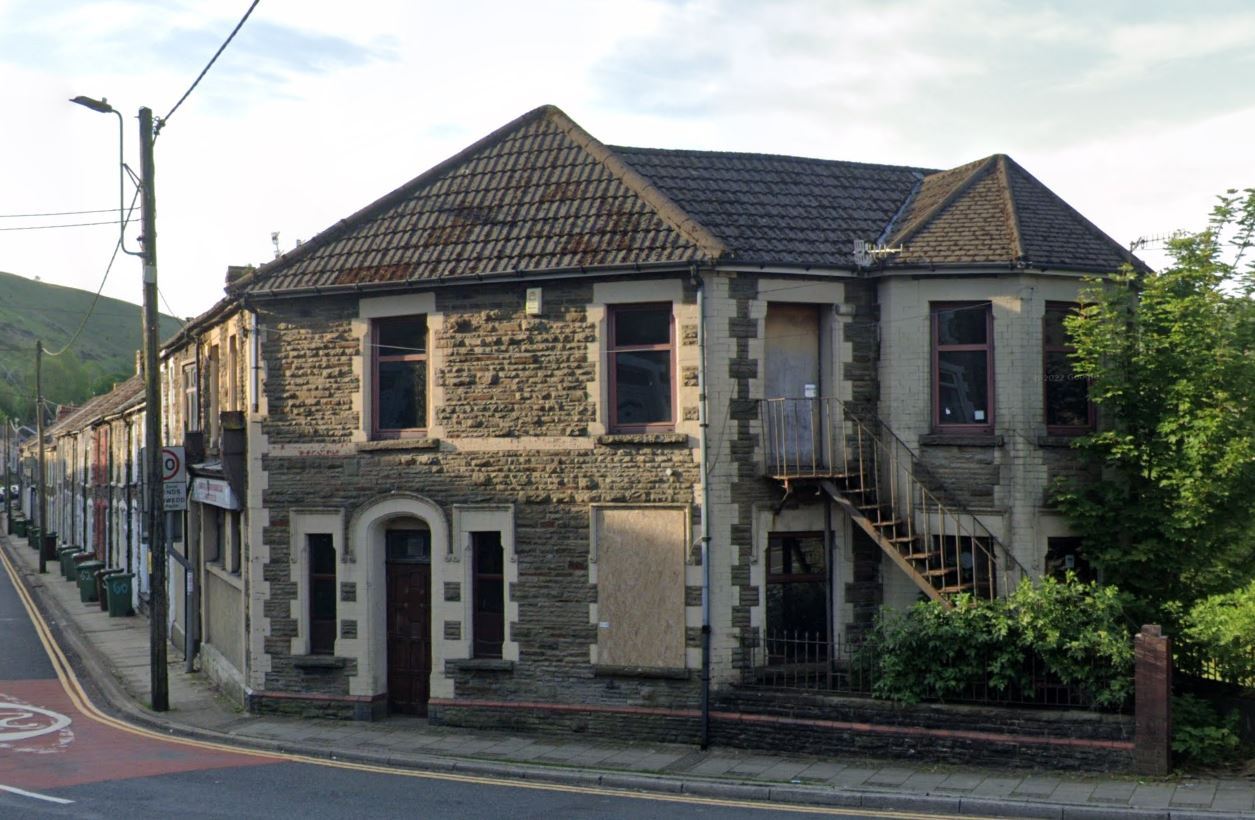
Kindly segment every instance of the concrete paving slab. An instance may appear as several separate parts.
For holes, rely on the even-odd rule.
[[[984,778],[971,792],[971,796],[979,798],[1004,798],[1010,796],[1023,781],[1022,777],[998,775],[992,775]]]
[[[975,790],[985,779],[986,775],[982,773],[955,772],[947,775],[937,786],[938,791],[963,793]]]
[[[1047,797],[1059,787],[1062,781],[1057,777],[1037,776],[1030,776],[1024,778],[1012,791],[1013,795],[1025,797]]]
[[[829,784],[846,788],[852,788],[864,786],[866,781],[876,773],[878,769],[861,766],[850,766],[837,773],[827,781]]]
[[[690,774],[709,776],[718,776],[723,775],[739,762],[739,758],[716,755],[712,756],[690,769]]]
[[[1138,784],[1132,781],[1108,781],[1096,783],[1088,802],[1095,803],[1107,803],[1119,805],[1127,805]]]
[[[741,759],[741,760],[729,770],[729,774],[748,776],[757,776],[773,766],[777,762],[775,758],[752,756]]]
[[[1050,794],[1050,800],[1054,802],[1082,804],[1088,802],[1096,784],[1077,781],[1064,781]]]
[[[1133,808],[1165,808],[1169,806],[1176,787],[1171,784],[1139,783],[1129,801]]]
[[[1170,805],[1191,808],[1210,806],[1215,796],[1216,790],[1215,784],[1209,783],[1182,783],[1177,785],[1170,801]]]
[[[888,787],[898,787],[918,771],[914,769],[902,767],[888,766],[874,771],[865,781],[867,786]]]
[[[913,793],[928,794],[939,793],[938,787],[946,780],[949,775],[945,773],[922,771],[917,771],[901,784],[901,789]]]
[[[816,761],[798,774],[798,779],[804,782],[826,782],[848,767],[849,765],[830,761]]]
[[[777,782],[793,782],[798,780],[800,774],[813,764],[808,760],[794,760],[786,759],[777,761],[769,768],[758,775],[759,779]]]

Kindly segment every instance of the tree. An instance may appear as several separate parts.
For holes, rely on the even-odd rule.
[[[1100,409],[1100,429],[1076,444],[1101,475],[1100,480],[1063,484],[1055,497],[1081,534],[1083,551],[1105,579],[1135,597],[1137,615],[1170,623],[1196,599],[1238,588],[1255,576],[1255,266],[1249,257],[1255,235],[1255,188],[1221,195],[1205,231],[1179,234],[1167,244],[1172,264],[1160,272],[1131,271],[1087,284],[1080,310],[1066,323],[1076,351],[1073,358],[1076,375],[1090,380],[1090,396]]]

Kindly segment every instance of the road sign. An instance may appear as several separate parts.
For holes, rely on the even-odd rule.
[[[185,452],[183,446],[171,446],[162,448],[161,463],[163,486],[163,505],[165,510],[170,511],[187,510],[187,475],[185,459]]]

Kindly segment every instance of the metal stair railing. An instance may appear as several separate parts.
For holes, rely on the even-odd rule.
[[[856,415],[843,400],[832,398],[785,398],[762,400],[763,436],[767,475],[788,484],[795,480],[818,480],[924,592],[932,598],[948,602],[954,595],[965,592],[990,599],[1009,592],[1029,573],[1006,546],[935,477],[921,477],[922,466],[919,458],[886,423],[872,414]]]

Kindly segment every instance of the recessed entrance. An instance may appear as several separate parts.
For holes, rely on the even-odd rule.
[[[430,590],[431,568],[431,533],[426,524],[416,519],[402,519],[392,524],[385,530],[387,675],[390,712],[426,716],[430,693],[431,655],[431,605]]]

